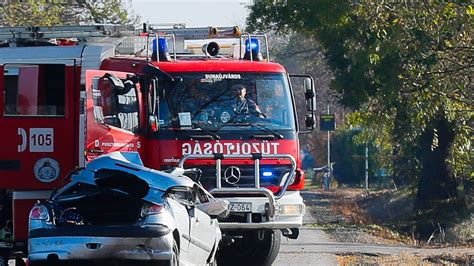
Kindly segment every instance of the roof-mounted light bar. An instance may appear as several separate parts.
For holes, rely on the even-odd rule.
[[[178,38],[184,38],[184,40],[197,40],[210,39],[233,38],[239,38],[243,34],[238,26],[234,26],[232,27],[207,27],[185,28],[152,28],[148,29],[153,33],[166,34],[174,34]]]

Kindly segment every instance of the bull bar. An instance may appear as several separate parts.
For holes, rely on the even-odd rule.
[[[254,153],[246,155],[241,154],[235,155],[226,155],[219,153],[212,154],[191,154],[183,156],[179,162],[179,167],[184,168],[184,163],[188,160],[216,160],[216,188],[210,190],[210,194],[228,194],[237,193],[247,195],[263,195],[267,197],[269,201],[268,216],[273,218],[275,214],[275,201],[281,198],[285,193],[289,185],[294,179],[296,168],[296,161],[292,155],[288,154],[266,154]],[[255,187],[251,188],[222,188],[221,180],[222,160],[241,160],[250,159],[254,161],[255,172],[254,181]],[[290,172],[283,174],[283,178],[286,178],[281,190],[275,196],[269,189],[260,187],[260,161],[263,159],[285,159],[290,161],[291,165]]]

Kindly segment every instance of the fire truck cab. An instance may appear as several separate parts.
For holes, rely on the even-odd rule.
[[[0,50],[0,199],[0,248],[4,257],[11,256],[12,249],[26,251],[28,212],[35,201],[47,199],[52,190],[62,182],[69,172],[102,154],[114,151],[136,151],[140,154],[145,165],[154,169],[169,170],[175,167],[197,168],[196,177],[214,196],[229,200],[231,215],[219,221],[224,237],[219,253],[219,262],[259,265],[270,265],[278,254],[281,235],[296,239],[306,209],[299,191],[304,188],[304,176],[301,165],[298,137],[299,128],[290,76],[282,66],[269,60],[267,36],[242,34],[238,27],[189,29],[180,27],[145,29],[139,35],[129,26],[82,26],[78,28],[16,28],[16,38],[7,37],[13,30],[0,30],[0,40],[7,40]],[[302,79],[307,107],[306,126],[313,129],[315,105],[314,83],[311,77],[296,74],[295,78]],[[106,43],[96,40],[108,36]],[[61,38],[75,37],[73,42]],[[46,44],[55,38],[57,43]]]

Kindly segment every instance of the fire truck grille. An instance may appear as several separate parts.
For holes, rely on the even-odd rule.
[[[221,171],[221,185],[223,188],[244,187],[255,187],[255,176],[254,174],[255,170],[254,165],[223,165]],[[279,186],[284,175],[290,171],[291,166],[287,165],[260,165],[260,186],[264,187],[267,186]],[[215,166],[194,166],[192,167],[200,168],[203,174],[201,180],[202,185],[207,189],[211,189],[216,187],[216,170]]]

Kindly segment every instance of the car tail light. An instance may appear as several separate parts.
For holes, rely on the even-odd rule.
[[[48,209],[43,205],[35,205],[30,212],[29,219],[36,220],[43,220],[47,221],[50,219]]]
[[[142,208],[141,214],[143,217],[146,216],[158,214],[162,212],[165,208],[163,204],[145,204]]]

